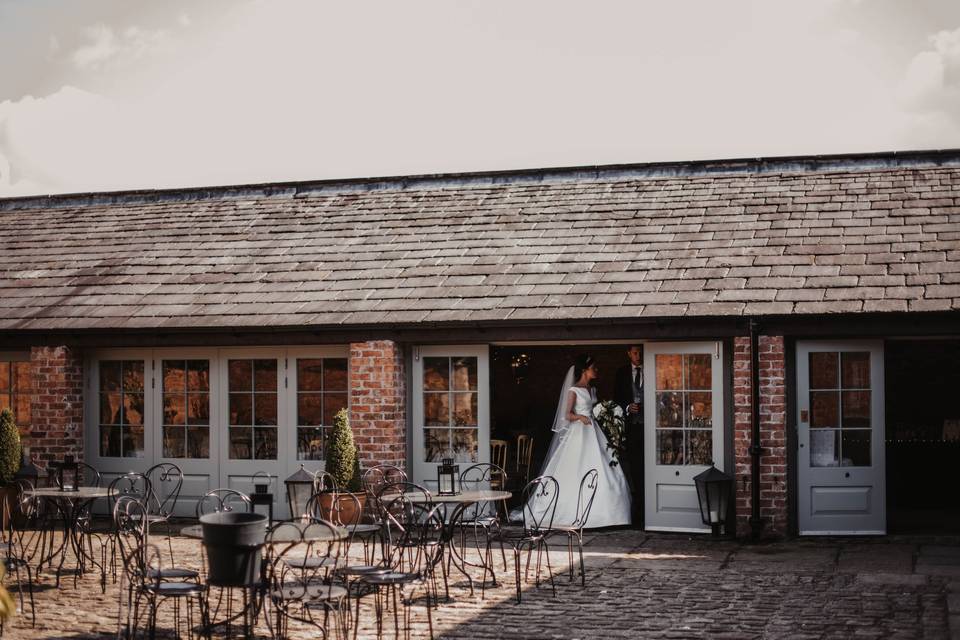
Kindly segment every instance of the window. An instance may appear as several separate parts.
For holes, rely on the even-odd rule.
[[[297,359],[297,458],[303,460],[325,460],[325,451],[326,439],[336,413],[348,405],[348,371],[346,358],[310,358],[312,359]]]
[[[9,408],[13,411],[16,424],[22,426],[28,426],[31,422],[31,376],[32,370],[30,361],[2,361],[0,365],[0,409]]]
[[[276,359],[230,359],[228,363],[229,417],[229,458],[235,459],[277,460],[278,442],[278,367]]]
[[[845,466],[871,466],[871,405],[870,352],[810,352],[809,358],[810,418],[810,465],[816,467]]]
[[[100,455],[104,457],[144,457],[144,362],[129,360],[104,360],[99,362],[99,419]]]
[[[208,360],[162,360],[163,423],[163,458],[209,458],[210,430],[210,364]]]
[[[712,363],[710,354],[657,354],[655,362],[656,378],[655,383],[656,457],[659,465],[708,465],[712,459],[712,418],[713,412],[712,383]]]
[[[425,462],[436,462],[448,456],[462,462],[476,462],[478,453],[478,357],[425,357],[423,367],[423,389]]]

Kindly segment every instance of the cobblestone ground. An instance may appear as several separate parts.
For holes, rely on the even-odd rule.
[[[521,605],[515,604],[512,571],[498,574],[499,586],[471,598],[464,582],[453,579],[450,602],[441,602],[433,617],[436,638],[837,638],[960,638],[960,539],[885,538],[876,540],[804,540],[754,546],[678,535],[652,535],[634,531],[615,531],[590,534],[586,548],[587,586],[568,580],[565,547],[557,546],[551,557],[557,576],[557,596],[553,597],[549,588],[526,584]],[[74,588],[72,575],[64,575],[60,589],[54,587],[51,574],[43,573],[36,596],[37,625],[31,629],[25,614],[6,625],[6,638],[102,638],[116,634],[119,587],[109,580],[106,594],[101,593],[97,577],[86,575]],[[172,540],[179,563],[199,566],[201,548],[197,540],[176,537]],[[373,608],[367,602],[361,609],[360,638],[375,637]],[[429,636],[423,604],[414,606],[412,638]],[[317,632],[295,627],[290,634],[297,639],[318,637]],[[173,628],[169,614],[162,614],[159,627]],[[268,638],[268,629],[262,623],[257,633]],[[392,637],[392,618],[385,636]]]

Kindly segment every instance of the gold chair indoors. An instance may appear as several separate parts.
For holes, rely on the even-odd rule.
[[[530,478],[530,469],[532,462],[533,445],[534,443],[532,436],[521,434],[517,436],[516,445],[517,459],[516,457],[518,479],[522,479],[523,484],[529,483]]]
[[[502,469],[506,469],[508,442],[504,440],[494,439],[490,439],[491,455],[491,463]],[[495,487],[491,484],[491,488],[496,489],[503,489],[501,477],[500,482],[500,486]]]

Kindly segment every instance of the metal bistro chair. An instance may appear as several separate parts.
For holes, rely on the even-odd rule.
[[[409,481],[406,473],[398,467],[391,465],[376,465],[364,471],[361,482],[365,495],[365,499],[362,505],[363,510],[362,523],[369,525],[377,525],[378,529],[376,533],[358,535],[364,545],[365,561],[370,564],[374,564],[376,546],[370,546],[379,538],[381,553],[384,548],[385,540],[382,536],[385,517],[383,506],[380,501],[380,495],[384,487],[390,484],[403,483]],[[381,558],[385,558],[383,552]]]
[[[598,473],[597,469],[591,469],[583,477],[580,484],[575,521],[568,525],[556,525],[551,528],[548,537],[561,534],[565,534],[567,538],[567,543],[570,577],[570,581],[574,579],[573,541],[576,540],[579,556],[580,573],[582,585],[585,586],[585,572],[583,556],[583,530],[587,524],[598,487]]]
[[[525,484],[530,481],[530,474],[534,442],[532,437],[524,434],[517,435],[516,446],[516,459],[518,479]]]
[[[517,604],[521,603],[521,583],[520,556],[525,549],[527,554],[524,578],[529,571],[530,560],[533,550],[537,549],[537,561],[535,570],[536,584],[539,588],[542,557],[546,556],[547,569],[554,597],[556,592],[546,539],[552,526],[559,493],[559,485],[556,479],[550,476],[541,476],[530,481],[523,489],[521,506],[523,525],[521,530],[496,527],[488,537],[485,555],[487,566],[491,565],[491,551],[492,543],[498,543],[503,554],[505,544],[511,546],[514,556],[516,591]],[[506,561],[503,567],[506,571]]]
[[[7,522],[4,540],[0,547],[3,552],[3,562],[7,577],[12,575],[16,581],[20,612],[25,612],[24,588],[26,587],[29,597],[31,624],[32,628],[36,623],[35,611],[33,574],[31,568],[31,562],[38,550],[39,531],[36,526],[36,499],[24,496],[22,492],[34,489],[29,481],[21,480],[15,482],[16,493],[12,505],[4,503],[3,509]],[[26,582],[22,578],[22,573],[26,573]]]
[[[148,503],[152,491],[150,479],[144,473],[130,472],[113,479],[108,486],[108,507],[111,517],[115,512],[116,505],[121,498],[132,498],[144,505]],[[116,525],[116,518],[112,517],[109,546],[110,566],[113,582],[117,583],[118,569],[118,541]]]
[[[244,511],[253,512],[252,503],[248,495],[236,490],[225,488],[217,488],[209,491],[201,497],[196,506],[196,514],[197,518],[210,513],[230,512],[242,507]]]
[[[453,524],[460,532],[460,556],[465,557],[467,529],[472,529],[474,541],[478,553],[483,553],[482,544],[486,541],[491,529],[508,520],[508,510],[506,500],[478,502],[465,509],[458,520]],[[508,477],[503,468],[491,463],[478,463],[469,467],[462,472],[459,479],[461,488],[468,491],[493,489],[499,491],[507,485]],[[493,578],[493,583],[496,587],[496,579],[492,565],[487,565]],[[483,575],[482,592],[485,590],[486,574]],[[448,559],[448,572],[452,558],[452,554]]]

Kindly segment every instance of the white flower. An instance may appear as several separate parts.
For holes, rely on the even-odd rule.
[[[595,405],[592,412],[595,418],[599,418],[602,414],[604,408],[602,404],[599,404]]]
[[[615,405],[613,409],[613,413],[615,417],[622,417],[623,415],[623,409],[619,405]]]

